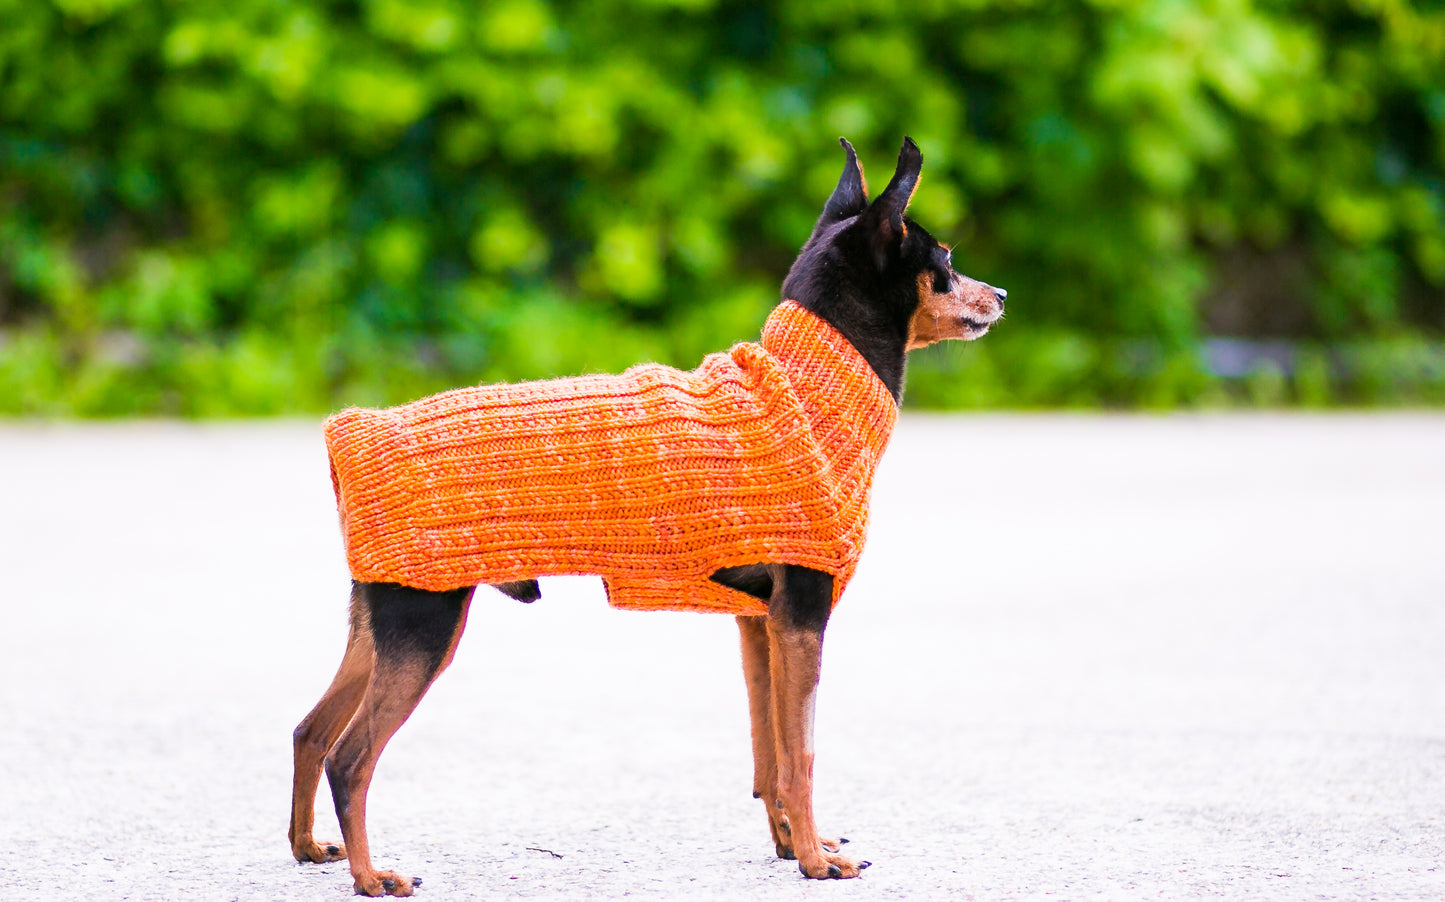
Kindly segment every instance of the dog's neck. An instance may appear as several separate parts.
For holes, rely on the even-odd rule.
[[[886,388],[896,403],[901,401],[906,369],[907,324],[905,319],[901,325],[875,306],[838,299],[833,303],[822,303],[818,297],[792,299],[798,304],[827,322],[843,336],[863,358]]]
[[[852,421],[860,428],[864,420],[882,417],[892,422],[897,413],[897,399],[853,342],[831,323],[796,302],[784,301],[770,315],[763,329],[761,347],[788,370],[795,390],[816,422],[829,420]]]
[[[913,278],[897,279],[896,274],[880,272],[872,265],[872,251],[862,232],[853,226],[854,219],[831,226],[820,227],[804,246],[784,281],[782,295],[829,323],[848,340],[870,366],[897,403],[901,399],[904,382],[909,321],[918,302]]]

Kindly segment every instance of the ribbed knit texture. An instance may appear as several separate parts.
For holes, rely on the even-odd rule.
[[[872,477],[896,419],[896,403],[861,355],[833,327],[789,300],[770,315],[760,341],[706,357],[694,372],[646,363],[624,373],[459,389],[386,410],[351,408],[329,418],[324,427],[349,564],[354,579],[439,590],[562,574],[600,574],[613,606],[765,614],[767,603],[707,579],[718,568],[763,562],[797,564],[833,574],[835,603],[852,575],[863,547]]]

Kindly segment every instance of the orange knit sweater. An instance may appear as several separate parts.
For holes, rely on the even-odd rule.
[[[896,420],[896,403],[862,357],[836,330],[795,303],[786,300],[769,316],[760,341],[706,357],[692,373],[650,363],[611,375],[464,388],[385,410],[350,408],[328,419],[325,432],[349,565],[354,579],[438,590],[561,574],[601,574],[613,606],[764,614],[767,603],[707,579],[718,568],[763,562],[803,565],[834,575],[834,604],[854,571],[864,542],[872,476]]]

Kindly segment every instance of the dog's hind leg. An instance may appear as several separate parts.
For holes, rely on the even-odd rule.
[[[802,874],[812,878],[844,878],[857,876],[870,863],[854,861],[826,849],[817,832],[813,811],[813,726],[816,694],[820,673],[823,635],[831,608],[833,579],[829,574],[788,564],[775,577],[766,625],[773,733],[777,759],[777,796],[773,806],[786,817],[786,826],[778,829],[789,837]]]
[[[388,871],[379,873],[372,865],[365,825],[367,792],[378,758],[390,738],[407,719],[435,678],[450,662],[464,627],[473,588],[442,592],[430,592],[389,584],[366,583],[359,586],[375,655],[371,674],[357,712],[324,761],[358,894],[370,896],[388,895],[409,896],[420,880]]]
[[[346,858],[344,845],[332,842],[319,843],[313,838],[315,798],[322,772],[324,759],[359,707],[371,674],[374,654],[366,608],[360,599],[360,588],[353,583],[349,636],[342,662],[330,686],[317,704],[293,732],[294,762],[292,811],[288,835],[294,855],[298,861],[325,862]]]

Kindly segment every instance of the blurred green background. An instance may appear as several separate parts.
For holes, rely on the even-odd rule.
[[[1440,3],[1278,0],[1031,2],[1027,0],[792,0],[764,4],[705,0],[362,0],[230,0],[0,0],[0,414],[208,416],[322,412],[347,403],[388,404],[459,384],[619,369],[646,358],[691,368],[703,354],[755,336],[787,268],[842,168],[839,134],[857,145],[876,191],[886,182],[905,132],[921,144],[926,166],[912,215],[955,249],[958,269],[1010,290],[1009,316],[985,341],[915,353],[906,400],[916,408],[1445,404],[1445,10]]]

